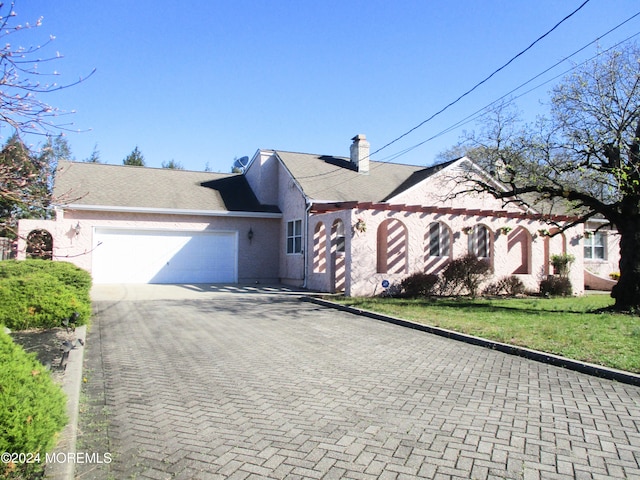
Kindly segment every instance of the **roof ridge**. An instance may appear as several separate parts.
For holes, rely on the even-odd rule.
[[[217,175],[234,176],[243,174],[230,172],[229,173],[223,172],[216,172],[200,170],[177,169],[173,169],[161,167],[132,165],[115,164],[96,162],[89,162],[66,160],[59,160],[58,165],[64,163],[73,165],[92,166],[89,168],[98,167],[110,167],[129,168],[139,170],[145,169],[149,171],[167,171],[187,173],[195,173]]]

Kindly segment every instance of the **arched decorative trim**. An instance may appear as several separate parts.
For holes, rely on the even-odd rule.
[[[531,274],[531,253],[532,237],[526,228],[519,226],[507,234],[507,246],[508,264],[515,266],[511,274]]]
[[[327,266],[327,246],[326,229],[323,222],[319,222],[315,225],[313,240],[313,273],[325,273]]]
[[[53,255],[53,237],[47,230],[41,229],[32,231],[27,235],[26,244],[27,242],[26,253],[27,258],[37,258],[51,260]]]
[[[336,219],[333,223],[331,233],[332,246],[335,246],[335,251],[339,253],[344,253],[346,248],[346,240],[344,222],[340,219]]]
[[[346,285],[346,257],[345,253],[346,249],[346,240],[344,222],[340,219],[335,219],[332,225],[331,232],[331,253],[333,277],[333,281],[332,292],[341,292],[345,291]]]
[[[406,227],[400,220],[394,219],[387,219],[380,224],[377,231],[377,272],[382,273],[397,274],[408,273],[408,258],[407,231]]]

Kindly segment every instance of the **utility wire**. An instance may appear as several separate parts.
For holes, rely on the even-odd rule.
[[[561,20],[548,31],[539,37],[523,50],[517,54],[502,66],[495,70],[488,76],[476,84],[470,89],[461,95],[456,99],[417,125],[393,140],[372,153],[370,157],[395,143],[430,121],[457,103],[463,98],[471,93],[509,65],[518,58],[529,50],[536,44],[555,30],[563,23],[584,7],[590,0],[585,0],[580,6]]]
[[[494,105],[533,81],[565,61],[599,40],[604,36],[616,29],[628,21],[640,15],[640,11],[626,21],[616,27],[555,64],[507,93],[466,117],[425,140],[391,156],[379,161],[392,161],[406,154],[422,145],[451,131],[461,126],[469,123],[489,113],[488,109]],[[605,50],[545,81],[512,98],[513,101],[561,77],[605,53],[619,46],[640,35],[639,31]]]
[[[533,81],[541,76],[600,40],[611,33],[640,15],[640,11],[627,19],[561,60],[502,96],[468,116],[436,134],[417,144],[395,153],[376,161],[376,165],[372,165],[371,170],[390,162],[404,155],[426,143],[460,126],[468,123],[484,115],[485,110]],[[517,99],[566,74],[603,54],[640,35],[640,31],[630,36],[586,60],[522,93],[513,99]],[[397,139],[374,152],[376,153],[399,139]],[[301,179],[324,175],[322,174],[305,177]],[[334,186],[339,185],[347,181],[335,183]],[[321,192],[313,192],[317,194]]]

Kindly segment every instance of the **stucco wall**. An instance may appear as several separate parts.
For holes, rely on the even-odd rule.
[[[352,265],[351,261],[352,235],[351,209],[336,212],[317,214],[311,214],[309,222],[309,235],[307,240],[308,264],[308,274],[307,287],[311,290],[326,292],[333,292],[344,289],[345,293],[349,295],[353,276],[350,272]],[[337,252],[335,238],[332,234],[333,228],[337,221],[343,222],[345,237],[345,253]],[[316,235],[317,229],[321,223],[321,235]],[[320,268],[316,268],[316,263],[320,263]],[[346,276],[342,282],[342,275]]]
[[[144,229],[196,231],[238,231],[238,279],[240,283],[259,281],[263,283],[273,283],[278,281],[279,232],[280,219],[229,217],[207,217],[203,216],[74,211],[66,211],[55,220],[21,220],[19,226],[19,235],[23,239],[33,230],[44,229],[50,232],[54,239],[53,254],[55,260],[68,261],[86,270],[91,272],[92,252],[96,247],[93,236],[96,227],[134,228]],[[18,245],[18,258],[25,258],[26,244],[22,239]],[[250,243],[248,237],[249,228],[253,231],[253,238]],[[80,234],[76,235],[75,226],[80,224]]]
[[[254,156],[249,166],[245,172],[245,177],[260,203],[268,205],[276,205],[278,202],[279,189],[275,188],[278,184],[278,174],[280,167],[278,160],[273,152],[259,150]]]
[[[546,224],[528,219],[510,219],[486,216],[447,215],[407,212],[355,210],[351,216],[352,224],[361,218],[366,225],[366,232],[360,232],[351,228],[351,254],[348,258],[351,267],[350,294],[354,296],[366,296],[380,293],[382,280],[387,280],[392,284],[397,283],[410,274],[416,272],[439,273],[450,259],[446,257],[429,257],[428,252],[428,239],[429,225],[434,221],[443,222],[451,231],[452,258],[457,258],[468,253],[468,236],[464,228],[483,225],[489,229],[491,255],[489,260],[494,269],[494,279],[512,275],[522,265],[522,253],[509,248],[509,237],[517,232],[518,226],[525,231],[530,240],[528,244],[528,273],[516,274],[530,290],[537,291],[541,279],[552,272],[548,260],[551,254],[570,253],[576,257],[576,261],[572,267],[570,277],[575,293],[583,293],[583,267],[581,249],[581,226],[575,227],[562,234],[551,238],[540,234],[538,230],[549,229]],[[377,273],[377,231],[383,220],[394,219],[401,222],[406,228],[406,268],[400,273]],[[501,231],[502,226],[513,229],[507,233]]]
[[[620,248],[620,235],[614,230],[600,230],[605,236],[606,247],[605,258],[603,259],[585,259],[584,262],[585,268],[592,273],[598,276],[607,278],[612,273],[619,272]]]
[[[297,286],[302,286],[304,282],[305,268],[305,247],[307,238],[306,203],[302,193],[285,168],[279,165],[278,172],[278,205],[283,215],[281,222],[279,234],[280,248],[279,276],[282,283]],[[287,254],[287,225],[289,221],[302,220],[302,244],[303,252],[297,253]]]

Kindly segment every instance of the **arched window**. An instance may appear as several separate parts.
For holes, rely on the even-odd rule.
[[[469,232],[468,239],[468,252],[479,258],[490,258],[491,256],[490,233],[487,227],[481,225],[477,225]]]
[[[377,273],[384,273],[395,274],[408,272],[408,261],[407,256],[408,252],[407,243],[407,231],[405,225],[400,221],[396,219],[387,219],[380,224],[377,231]]]
[[[451,232],[447,226],[440,222],[432,222],[429,226],[427,241],[425,248],[428,257],[447,257],[451,256],[451,240],[450,242]]]
[[[313,245],[313,273],[325,273],[327,264],[326,235],[326,229],[323,222],[318,222],[314,230]]]
[[[49,260],[52,260],[53,244],[53,237],[47,230],[34,230],[29,233],[27,237],[27,248],[26,250],[27,258],[37,258]]]

